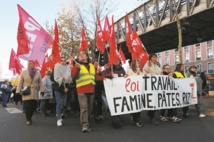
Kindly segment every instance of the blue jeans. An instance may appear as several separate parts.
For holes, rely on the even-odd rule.
[[[65,109],[67,101],[67,95],[68,94],[64,93],[58,91],[54,91],[56,102],[56,114],[57,120],[61,119],[61,115],[62,109]]]
[[[200,95],[198,93],[197,99],[198,103],[196,105],[195,103],[195,108],[198,116],[199,115],[201,114],[200,101]]]
[[[7,103],[7,94],[6,93],[2,93],[2,106],[6,107]]]

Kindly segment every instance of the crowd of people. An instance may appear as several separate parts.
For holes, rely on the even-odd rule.
[[[184,64],[177,64],[175,70],[171,73],[169,64],[161,66],[157,59],[157,54],[150,54],[149,59],[142,68],[138,60],[133,60],[130,64],[130,69],[126,72],[122,66],[121,62],[119,59],[112,64],[107,64],[104,70],[100,70],[98,61],[94,60],[92,63],[87,52],[82,52],[78,54],[73,67],[66,64],[66,59],[62,57],[60,62],[55,65],[53,71],[46,71],[46,75],[42,78],[40,72],[35,67],[35,61],[28,61],[28,67],[20,75],[18,86],[12,86],[7,80],[1,85],[2,97],[2,106],[7,108],[7,103],[11,93],[13,92],[14,96],[14,102],[17,104],[23,101],[23,109],[27,121],[27,125],[32,125],[32,117],[34,112],[38,109],[40,110],[42,116],[46,117],[52,108],[49,107],[50,101],[55,102],[56,122],[56,126],[62,126],[63,118],[68,115],[67,111],[77,111],[80,115],[80,123],[82,132],[87,132],[91,131],[90,123],[92,113],[95,122],[99,123],[103,121],[103,106],[108,106],[107,102],[105,99],[105,92],[103,80],[107,78],[110,79],[120,77],[143,75],[151,74],[154,75],[166,75],[175,78],[183,78],[192,77],[196,79],[197,85],[198,104],[195,104],[197,115],[201,118],[205,117],[200,108],[200,96],[202,93],[206,79],[196,73],[197,67],[195,66],[191,66],[186,74],[184,71]],[[174,124],[182,121],[178,116],[176,107],[171,109],[160,109],[160,121],[172,121]],[[143,127],[143,123],[141,117],[141,112],[129,114],[134,124],[138,127]],[[118,128],[122,126],[121,116],[117,115],[118,116],[111,116],[112,125],[114,128]],[[158,125],[159,123],[155,116],[156,111],[150,109],[147,114],[152,124]],[[183,107],[182,110],[183,110],[182,114],[183,118],[189,118],[188,111],[188,107]],[[26,88],[30,86],[30,91],[28,95],[23,95],[24,88]]]

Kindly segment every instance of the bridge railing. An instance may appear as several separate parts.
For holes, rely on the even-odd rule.
[[[184,18],[195,14],[205,10],[214,6],[214,0],[152,0],[138,7],[129,13],[128,14],[131,25],[133,30],[136,30],[139,35],[144,34],[152,30],[154,30],[163,26],[171,23],[176,21],[176,14],[178,14],[179,19],[183,19]],[[126,32],[125,15],[121,18],[117,21],[116,21],[114,25],[117,38],[117,43],[120,43],[125,41],[126,39],[125,34]]]

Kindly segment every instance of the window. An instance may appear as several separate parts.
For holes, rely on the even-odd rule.
[[[188,50],[189,49],[187,45],[186,47],[185,45],[184,50]]]
[[[175,64],[178,64],[179,62],[179,56],[177,55],[175,55]]]
[[[198,43],[194,45],[197,47],[200,47],[200,43]]]
[[[212,44],[212,40],[208,40],[210,41],[207,41],[207,44]]]
[[[169,53],[169,51],[165,51],[165,54],[168,55]]]
[[[168,64],[169,66],[169,58],[165,58],[165,64]]]
[[[201,60],[201,51],[196,51],[196,60]]]
[[[208,63],[208,73],[214,73],[214,62],[210,62],[212,63]]]
[[[185,61],[183,62],[189,62],[189,53],[185,53],[184,56]]]
[[[177,49],[176,47],[175,52],[178,52],[178,48]]]
[[[161,55],[160,51],[158,54],[157,52],[157,56],[160,56]]]
[[[213,58],[213,49],[211,48],[207,48],[207,58]]]

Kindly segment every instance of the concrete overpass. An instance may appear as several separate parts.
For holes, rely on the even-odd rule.
[[[182,28],[183,44],[181,45],[185,46],[205,41],[214,39],[214,0],[152,0],[138,7],[129,13],[128,12],[129,17],[133,30],[136,30],[140,37],[145,47],[149,53],[154,53],[163,51],[178,48],[178,32],[176,18],[176,13],[178,13],[178,17],[180,20]],[[123,50],[128,58],[130,55],[127,50],[126,45],[125,31],[126,29],[125,18],[125,14],[122,18],[115,22],[115,27],[117,39],[117,43],[122,45]]]

